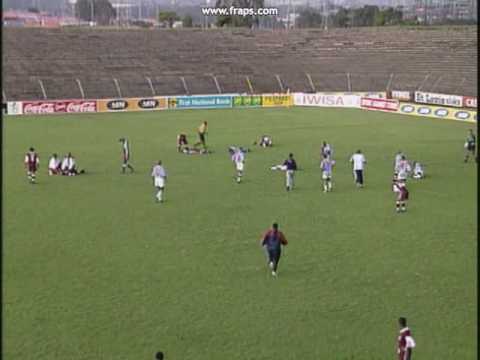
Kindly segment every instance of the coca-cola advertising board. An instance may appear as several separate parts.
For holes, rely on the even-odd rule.
[[[431,93],[416,91],[415,94],[415,102],[418,103],[437,105],[443,106],[462,107],[463,105],[463,98],[462,96]]]
[[[374,110],[391,111],[393,112],[398,111],[399,105],[399,101],[397,100],[378,99],[366,98],[361,98],[360,106],[367,109]]]
[[[477,97],[465,96],[463,98],[463,106],[467,108],[477,108]]]
[[[59,100],[55,101],[23,101],[23,114],[44,114],[67,113],[91,113],[97,111],[97,104],[96,100]]]

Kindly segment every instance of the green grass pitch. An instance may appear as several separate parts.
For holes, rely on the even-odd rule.
[[[395,359],[398,316],[406,316],[417,343],[415,359],[477,359],[477,285],[477,185],[476,164],[463,162],[463,143],[472,124],[356,110],[290,108],[286,109],[204,110],[33,117],[4,118],[3,353],[6,360],[34,358],[38,360],[152,360],[156,351],[163,350],[167,360],[274,360]],[[391,184],[393,156],[398,149],[426,165],[427,179],[409,184],[411,198],[407,214],[395,214]],[[282,256],[277,280],[270,277],[259,241],[261,235],[276,220],[290,242]],[[227,151],[229,144],[250,146],[263,132],[272,136],[276,145],[271,149],[254,148],[247,156],[244,182],[237,185]],[[209,122],[208,142],[214,153],[208,156],[188,156],[175,152],[175,137],[182,130],[195,142],[195,130],[204,119]],[[88,174],[76,177],[47,177],[47,159],[53,151],[61,155],[71,150],[79,164]],[[334,192],[322,194],[319,155],[321,140],[329,140],[335,151]],[[270,166],[281,162],[293,151],[301,170],[297,174],[295,191],[286,193],[283,173],[271,171]],[[162,159],[169,176],[164,204],[155,203],[150,170],[156,160]],[[355,189],[349,157],[359,147],[367,157],[365,189]],[[23,166],[24,153],[33,145],[42,157],[37,185],[28,184]],[[120,175],[121,149],[118,138],[129,137],[135,174]]]

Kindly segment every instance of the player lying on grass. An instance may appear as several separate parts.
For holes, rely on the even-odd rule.
[[[68,153],[63,159],[61,165],[61,171],[62,175],[67,176],[73,176],[86,173],[85,172],[85,170],[78,170],[75,159],[71,153]]]
[[[204,155],[209,154],[212,152],[206,149],[200,149],[193,147],[194,148],[185,147],[182,149],[182,153],[188,155]]]
[[[415,179],[423,179],[425,176],[422,164],[416,161],[414,161],[413,164],[413,173],[412,177]]]
[[[178,152],[182,152],[184,148],[188,145],[187,137],[186,134],[182,133],[177,135],[177,150]]]
[[[396,211],[397,213],[406,211],[406,208],[407,202],[409,198],[409,193],[406,187],[406,184],[404,180],[399,179],[399,178],[394,176],[393,181],[393,192],[397,194],[396,201]]]
[[[266,148],[267,147],[272,147],[273,145],[273,141],[271,136],[267,135],[262,135],[259,140],[258,143],[259,146],[262,147]],[[253,145],[257,145],[257,142],[258,141],[254,141]]]

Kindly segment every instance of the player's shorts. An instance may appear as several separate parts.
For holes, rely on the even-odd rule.
[[[397,197],[397,201],[404,201],[408,200],[409,196],[409,194],[408,190],[402,190],[404,191],[399,191]]]
[[[363,185],[363,170],[356,170],[354,171],[355,177],[356,184],[357,183]]]
[[[332,174],[324,171],[323,173],[322,171],[322,179],[325,180],[330,180],[332,176]]]
[[[154,180],[154,186],[159,188],[163,188],[165,185],[165,179],[162,177],[155,177]]]
[[[475,143],[471,142],[467,142],[466,145],[466,149],[469,151],[475,151]]]
[[[29,164],[28,167],[28,172],[31,173],[35,173],[37,170],[37,166],[34,164]]]
[[[239,171],[243,171],[244,169],[244,163],[242,162],[236,162],[236,170]]]

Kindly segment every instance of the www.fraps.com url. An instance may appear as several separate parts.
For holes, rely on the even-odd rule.
[[[229,8],[213,8],[209,7],[205,8],[202,8],[202,14],[205,16],[244,16],[242,17],[251,16],[267,16],[278,15],[278,8],[260,8],[256,9],[252,8],[237,8],[233,6]]]

